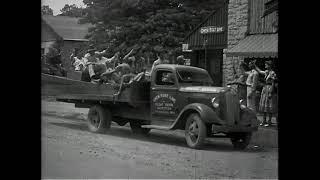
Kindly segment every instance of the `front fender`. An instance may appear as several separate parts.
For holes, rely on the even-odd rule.
[[[219,118],[215,111],[211,108],[204,104],[198,103],[193,103],[184,107],[182,111],[179,114],[174,123],[172,127],[172,129],[184,129],[184,125],[189,114],[196,112],[199,113],[200,116],[203,122],[204,121],[206,123],[217,123],[222,125],[226,123],[225,122]]]
[[[257,117],[256,112],[255,113],[252,109],[248,108],[244,108],[246,109],[241,110],[241,115],[240,119],[241,117],[240,124],[243,125],[249,125],[249,123],[252,127],[256,127],[259,126],[259,121]]]

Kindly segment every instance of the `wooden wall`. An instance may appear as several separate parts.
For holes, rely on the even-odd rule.
[[[210,15],[208,17],[204,22],[200,23],[198,27],[197,27],[186,37],[185,42],[189,44],[189,48],[195,50],[205,49],[204,48],[204,42],[206,38],[207,40],[207,48],[210,49],[222,49],[227,47],[227,35],[228,11],[228,7],[226,3],[222,6],[218,8]],[[201,27],[206,27],[209,26],[214,26],[223,27],[224,31],[220,33],[202,34],[200,32]]]
[[[271,0],[249,0],[249,33],[252,34],[270,33],[274,33],[274,29],[272,25],[276,20],[277,22],[277,12],[274,12],[268,15],[263,18],[261,18],[263,15],[265,8],[264,4],[269,1]]]

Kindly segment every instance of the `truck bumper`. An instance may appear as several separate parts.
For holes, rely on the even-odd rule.
[[[223,126],[214,125],[213,123],[212,128],[212,132],[225,132],[223,133],[232,132],[251,132],[256,131],[258,130],[258,126],[247,126],[249,127],[241,126],[236,126],[238,125],[230,126],[225,126],[221,125]]]

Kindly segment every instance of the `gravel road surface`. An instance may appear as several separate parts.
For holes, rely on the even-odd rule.
[[[98,134],[92,133],[88,131],[85,120],[88,109],[84,109],[74,108],[73,104],[57,102],[46,99],[42,101],[42,178],[120,178],[125,179],[148,178],[157,178],[161,179],[168,178],[256,178],[278,179],[278,149],[269,149],[250,145],[245,151],[239,151],[233,150],[232,146],[228,139],[210,139],[204,149],[200,150],[191,149],[187,147],[182,131],[168,131],[152,130],[147,137],[133,134],[128,126],[121,127],[115,124],[113,124],[109,132]]]

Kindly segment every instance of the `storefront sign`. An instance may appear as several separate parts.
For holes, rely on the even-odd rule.
[[[207,27],[203,27],[200,29],[200,33],[203,34],[216,33],[220,33],[224,31],[224,28],[222,27],[213,26],[209,26]]]

